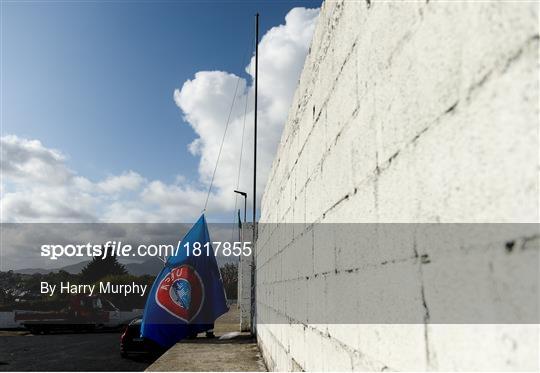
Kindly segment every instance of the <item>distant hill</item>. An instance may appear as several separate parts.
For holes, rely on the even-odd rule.
[[[88,260],[89,261],[84,261],[74,264],[66,266],[60,268],[60,270],[63,270],[69,273],[76,274],[81,272],[82,270],[90,261]]]
[[[18,273],[25,274],[29,274],[29,275],[38,273],[39,274],[45,274],[53,272],[57,272],[63,270],[69,273],[74,274],[80,273],[82,269],[85,265],[89,263],[89,261],[84,261],[59,268],[52,269],[34,268],[27,268],[14,270],[13,272]]]
[[[150,275],[157,275],[163,267],[162,261],[157,258],[153,257],[139,263],[132,263],[124,264],[127,270],[130,274],[138,276],[147,274]],[[27,268],[14,270],[15,273],[26,274],[30,275],[36,273],[45,274],[62,270],[72,274],[78,274],[90,261],[83,261],[81,262],[54,269],[32,268]],[[221,256],[216,259],[220,267],[228,263],[234,264],[238,262],[238,258],[234,257],[221,257]]]
[[[163,265],[159,259],[151,258],[141,263],[132,263],[124,264],[129,273],[137,276],[147,274],[154,275],[158,273]],[[14,270],[15,273],[28,274],[33,274],[37,273],[41,274],[45,274],[62,270],[72,274],[79,274],[82,270],[90,261],[84,261],[77,263],[58,268],[51,269],[35,268],[26,268],[22,269]]]
[[[25,269],[21,269],[13,270],[14,273],[18,273],[27,275],[38,274],[46,274],[54,271],[52,270],[45,269],[39,268],[23,268]]]
[[[147,274],[150,275],[156,275],[160,272],[163,267],[163,262],[158,258],[151,258],[141,263],[133,263],[125,264],[126,268],[130,274],[138,276]]]

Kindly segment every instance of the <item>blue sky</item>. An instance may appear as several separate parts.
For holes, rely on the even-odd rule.
[[[237,2],[158,1],[154,2],[11,2],[2,4],[3,134],[15,134],[23,138],[38,139],[47,147],[59,149],[68,156],[67,166],[91,179],[97,179],[129,169],[148,177],[170,182],[179,174],[190,176],[196,172],[198,159],[186,151],[187,145],[196,137],[191,128],[183,122],[181,112],[172,99],[173,91],[199,70],[222,70],[246,76],[244,69],[248,61],[242,59],[253,38],[253,16],[258,10],[261,14],[261,36],[268,29],[283,22],[285,14],[294,6],[318,7],[320,2],[295,1]]]
[[[260,60],[258,182],[257,199],[261,198],[292,98],[309,48],[316,23],[320,1],[268,1],[264,2],[232,1],[83,1],[43,1],[2,2],[1,6],[2,28],[2,104],[0,220],[22,222],[108,221],[113,222],[188,221],[201,214],[236,84],[240,86],[206,213],[221,220],[235,211],[235,189],[251,190],[252,152],[245,150],[240,155],[239,146],[243,133],[246,150],[252,148],[253,87],[252,71],[247,72],[254,46],[254,14],[260,12]],[[243,131],[244,116],[248,124]]]

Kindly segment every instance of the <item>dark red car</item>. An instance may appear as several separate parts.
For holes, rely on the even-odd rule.
[[[120,350],[121,356],[125,358],[134,355],[145,355],[149,357],[158,357],[166,350],[156,343],[140,336],[141,331],[142,317],[137,317],[130,322],[126,327],[124,332],[121,337]]]

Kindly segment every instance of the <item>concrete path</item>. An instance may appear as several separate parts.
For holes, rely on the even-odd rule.
[[[257,345],[254,338],[247,333],[243,333],[231,340],[208,339],[202,334],[198,339],[181,341],[171,348],[150,366],[145,371],[267,371],[263,362]],[[239,330],[238,308],[234,304],[228,313],[217,320],[215,326],[215,333],[217,337],[226,333]]]

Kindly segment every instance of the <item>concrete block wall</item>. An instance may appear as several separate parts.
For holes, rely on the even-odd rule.
[[[501,243],[510,238],[528,248],[512,252],[472,250],[472,258],[460,252],[444,258],[430,245],[385,246],[376,253],[338,242],[336,238],[305,234],[312,223],[384,223],[393,222],[490,223],[539,222],[538,2],[455,2],[430,0],[421,2],[329,1],[324,3],[262,200],[260,225],[256,251],[257,338],[269,369],[280,370],[539,370],[539,325],[438,325],[429,323],[352,325],[299,323],[306,312],[314,312],[302,302],[323,287],[328,301],[320,312],[332,312],[340,298],[371,281],[383,280],[396,269],[406,274],[412,291],[424,294],[424,301],[434,315],[444,302],[437,290],[449,262],[478,278],[479,293],[497,282],[502,286],[511,286],[515,272],[506,271],[513,262],[525,259],[538,262],[538,235],[531,241],[521,237],[501,237]],[[296,223],[288,234],[276,236],[271,226],[263,223]],[[373,312],[392,312],[392,308],[378,308],[375,302],[363,302]],[[419,259],[423,254],[432,257],[430,265],[423,265]],[[283,294],[292,294],[297,301],[286,305]],[[496,271],[487,273],[488,261]],[[492,244],[479,241],[478,248]],[[418,297],[416,307],[424,307]],[[314,242],[297,244],[301,239]]]

